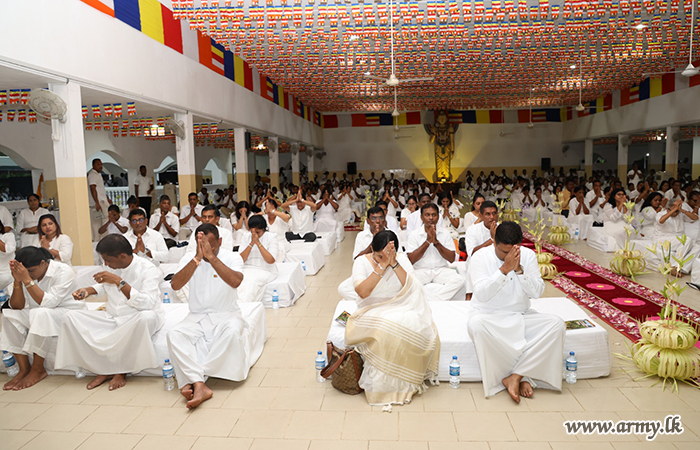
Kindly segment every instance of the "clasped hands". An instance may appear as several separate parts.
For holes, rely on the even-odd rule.
[[[513,245],[510,251],[506,255],[500,270],[505,276],[512,271],[522,272],[520,261],[521,251],[520,246],[516,245]]]

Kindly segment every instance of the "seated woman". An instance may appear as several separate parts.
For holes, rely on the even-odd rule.
[[[472,203],[472,210],[465,213],[464,218],[464,233],[473,225],[481,222],[482,218],[480,213],[480,209],[482,204],[485,200],[484,196],[479,193],[475,193]]]
[[[569,200],[569,215],[567,219],[569,224],[579,228],[579,240],[586,240],[594,221],[594,217],[591,212],[585,199],[585,189],[583,185],[575,187],[573,194],[575,195]]]
[[[396,235],[390,231],[379,231],[372,240],[372,252],[357,258],[353,264],[352,279],[358,298],[358,308],[349,318],[345,334],[345,342],[363,356],[364,368],[359,383],[370,405],[409,404],[414,394],[424,393],[427,388],[425,380],[437,380],[439,349],[440,343],[436,328],[432,320],[432,313],[419,282],[414,280],[412,267],[406,255],[395,252],[399,245]]]
[[[451,192],[441,192],[438,197],[439,215],[443,217],[444,228],[450,235],[454,239],[458,239],[459,235],[458,229],[460,224],[460,219],[459,208],[454,203],[451,196]]]
[[[253,215],[248,222],[251,231],[243,237],[238,251],[245,264],[242,272],[244,275],[243,280],[238,288],[238,300],[242,302],[262,302],[266,285],[275,279],[278,273],[275,263],[278,252],[278,237],[272,233],[267,232],[267,225],[265,219],[259,215]]]
[[[336,212],[339,207],[332,194],[332,189],[324,186],[322,190],[321,198],[316,205],[316,220],[314,224],[314,232],[333,232],[337,229],[338,223],[336,216]]]
[[[641,205],[638,220],[641,225],[640,231],[638,237],[647,240],[652,240],[654,237],[656,226],[656,216],[662,209],[661,203],[663,196],[658,192],[651,192],[646,198],[643,204]]]
[[[27,198],[28,208],[21,210],[17,217],[17,225],[16,229],[20,232],[20,247],[30,246],[34,246],[38,247],[40,244],[38,230],[37,226],[39,218],[44,215],[50,213],[47,209],[40,207],[40,198],[35,194],[30,194]]]
[[[12,281],[13,279],[9,263],[15,258],[16,242],[15,235],[11,230],[8,232],[4,232],[4,225],[1,220],[0,223],[0,289],[6,289]]]
[[[16,251],[16,259],[10,262],[10,268],[14,282],[12,295],[9,302],[12,309],[4,309],[2,317],[2,332],[0,340],[3,350],[13,353],[20,369],[18,374],[3,386],[4,390],[21,390],[32,386],[47,376],[44,361],[59,331],[64,314],[73,309],[85,309],[85,302],[73,300],[72,294],[76,275],[70,266],[54,260],[48,249],[29,246]],[[33,355],[33,363],[29,365],[29,355]]]
[[[265,211],[263,216],[267,224],[268,232],[277,237],[278,243],[278,253],[274,255],[278,262],[283,262],[289,249],[290,245],[285,237],[289,227],[290,215],[277,209],[280,207],[276,199],[270,199],[265,205]]]
[[[233,236],[234,246],[238,245],[246,234],[249,234],[249,226],[248,224],[249,218],[253,216],[250,204],[246,201],[241,201],[237,203],[234,214],[231,214],[230,220],[233,230]]]
[[[624,189],[614,189],[610,191],[608,200],[603,209],[604,219],[604,227],[592,228],[589,232],[589,236],[587,243],[592,247],[605,252],[612,252],[619,248],[623,248],[626,238],[626,233],[625,228],[628,226],[624,220],[623,216],[627,213],[627,209],[624,204],[627,200]]]
[[[406,230],[408,218],[412,213],[416,211],[418,207],[418,203],[417,198],[413,195],[409,195],[406,202],[406,207],[401,211],[400,222],[400,226],[401,230]]]
[[[70,265],[73,252],[74,245],[70,237],[61,233],[61,228],[52,214],[45,214],[39,219],[38,226],[38,230],[40,238],[40,245],[51,253],[54,260],[63,262]]]
[[[688,211],[683,208],[684,202],[680,198],[672,203],[669,201],[666,206],[656,213],[656,223],[654,237],[654,241],[660,245],[667,241],[670,243],[671,254],[679,259],[684,258],[693,245],[693,242],[687,242],[683,245],[679,239],[685,232],[685,222],[694,220],[690,216],[693,211]],[[661,256],[659,251],[657,256]]]
[[[355,217],[352,208],[353,198],[349,184],[345,183],[341,183],[340,188],[340,192],[338,200],[337,220],[345,224],[349,224],[355,222]]]

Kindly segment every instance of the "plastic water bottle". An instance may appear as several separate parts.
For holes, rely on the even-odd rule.
[[[272,300],[272,309],[274,310],[278,310],[279,308],[279,299],[278,292],[275,288],[273,291]]]
[[[574,352],[570,350],[569,356],[566,360],[566,382],[570,384],[575,384],[577,381],[577,360]]]
[[[3,350],[3,362],[7,371],[8,376],[15,377],[19,372],[19,367],[17,363],[13,354]]]
[[[317,382],[324,382],[327,380],[321,375],[321,371],[326,367],[326,359],[324,356],[322,351],[318,351],[315,361],[316,377]]]
[[[175,389],[174,369],[169,359],[165,359],[165,362],[162,368],[164,386],[164,390],[169,391]]]
[[[579,227],[575,228],[574,239],[577,240],[579,239],[579,228],[577,228]]]
[[[306,272],[306,266],[304,261],[301,261],[302,270],[305,272]]]
[[[170,304],[171,302],[168,293],[166,292],[163,297],[163,303],[166,304]]]
[[[75,378],[80,380],[86,377],[86,374],[84,370],[85,369],[79,368],[78,369],[75,373]]]
[[[460,387],[460,376],[461,368],[460,364],[456,355],[454,355],[451,362],[449,366],[450,380],[450,387],[457,389]]]
[[[0,292],[0,306],[5,303],[8,299],[7,294],[4,289],[1,289]]]

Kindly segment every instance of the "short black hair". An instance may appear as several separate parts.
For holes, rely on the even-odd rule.
[[[131,245],[127,239],[123,236],[118,234],[110,234],[100,240],[96,247],[96,251],[101,255],[106,255],[112,257],[117,257],[122,254],[130,256],[134,253]],[[138,210],[142,215],[144,215],[142,211]],[[136,209],[131,212],[137,211]]]
[[[39,201],[41,200],[39,196],[37,195],[38,194],[32,193],[27,196],[27,202],[31,197],[36,198],[37,201]]]
[[[137,205],[138,204],[138,200],[135,195],[131,195],[127,200],[127,204],[133,204]]]
[[[17,250],[15,254],[15,259],[27,268],[38,266],[43,261],[49,261],[54,259],[49,250],[41,247],[26,246],[28,247],[23,247]]]
[[[254,215],[248,219],[248,225],[249,229],[254,229],[252,228],[259,229],[265,231],[267,231],[267,224],[264,218],[260,215]]]
[[[194,233],[194,236],[197,236],[197,233],[201,232],[206,235],[206,234],[210,234],[215,236],[216,239],[219,239],[220,236],[217,228],[215,225],[208,223],[203,223],[197,227]]]
[[[480,211],[483,214],[486,209],[489,208],[493,208],[497,210],[498,210],[498,208],[496,204],[494,202],[486,200],[481,204]]]
[[[373,252],[380,251],[384,249],[390,242],[394,242],[395,249],[399,249],[399,244],[398,239],[396,235],[393,231],[388,230],[384,230],[377,233],[373,238],[371,244]]]
[[[162,194],[159,200],[159,202],[161,202],[165,200],[166,200],[170,201],[170,197],[169,196],[164,194],[163,196]]]
[[[189,197],[193,196],[198,197],[198,196],[196,192],[190,192],[188,195],[188,200],[189,198]]]
[[[388,208],[388,203],[382,200],[375,202],[375,206],[378,207],[384,206]]]
[[[585,189],[586,188],[582,185],[578,185],[580,186],[575,187],[573,192],[576,193],[578,193],[580,191],[584,191]]]
[[[418,197],[419,202],[420,201],[425,197],[426,197],[426,196],[430,198],[431,197],[430,194],[425,193],[421,193]],[[423,181],[424,183],[424,180],[420,180]]]
[[[140,216],[146,217],[146,215],[144,211],[140,208],[135,208],[129,212],[128,218],[131,222],[131,219],[135,216],[139,215]]]
[[[206,211],[214,211],[214,213],[216,217],[220,217],[220,213],[218,209],[215,205],[210,204],[203,207],[202,212],[203,213]]]
[[[373,207],[368,209],[367,214],[368,219],[371,215],[380,214],[384,217],[385,213],[383,209],[377,206],[375,206]]]
[[[427,209],[434,209],[437,215],[439,212],[438,206],[431,202],[429,202],[421,207],[420,212],[421,210],[421,217]]]
[[[112,211],[118,213],[118,214],[121,212],[119,206],[113,204],[108,207],[108,212]]]
[[[522,231],[520,227],[517,223],[510,221],[504,221],[497,227],[495,235],[495,243],[498,244],[512,245],[516,245],[521,243],[523,239]]]

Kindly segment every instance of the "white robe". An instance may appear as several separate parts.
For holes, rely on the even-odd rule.
[[[219,233],[219,237],[221,238],[221,247],[228,250],[232,250],[234,246],[233,234],[228,230],[220,226],[216,226]],[[192,252],[196,252],[197,247],[196,236],[193,234],[189,237],[186,253]],[[247,233],[242,236],[249,236],[251,233]]]
[[[50,241],[49,245],[49,249],[59,251],[60,261],[68,265],[72,265],[71,262],[73,251],[74,245],[70,237],[66,234],[62,234],[55,237]]]
[[[137,255],[158,266],[161,263],[167,262],[169,258],[169,252],[163,236],[158,232],[150,228],[146,228],[142,238],[146,251],[150,250],[152,256],[150,258],[145,252]],[[123,236],[128,240],[132,247],[132,249],[135,248],[137,241],[137,237],[131,229]]]
[[[336,218],[336,213],[334,207],[329,203],[327,204],[323,204],[317,208],[316,213],[316,219],[314,225],[314,232],[334,232],[338,225],[338,221]]]
[[[258,247],[254,245],[251,249],[243,269],[244,278],[237,290],[237,295],[240,302],[262,302],[266,289],[267,284],[273,281],[278,276],[278,270],[275,263],[270,264],[265,261]],[[275,258],[278,253],[278,241],[277,236],[269,232],[265,232],[259,239],[262,246]],[[242,253],[251,243],[252,234],[247,234],[241,242],[238,253]]]
[[[56,368],[78,371],[79,367],[100,375],[127,373],[137,373],[143,370],[158,367],[162,362],[158,360],[151,337],[162,327],[164,320],[164,311],[161,304],[159,284],[162,280],[162,271],[152,263],[144,258],[134,255],[128,268],[116,270],[107,268],[106,270],[118,274],[131,288],[129,299],[114,284],[96,284],[92,286],[96,291],[98,296],[107,295],[106,311],[72,311],[65,315],[60,332],[56,357]]]
[[[2,317],[2,330],[0,336],[0,349],[17,354],[36,355],[45,358],[58,334],[64,315],[70,310],[86,308],[84,302],[74,300],[71,295],[75,288],[76,274],[71,267],[61,262],[51,260],[43,278],[35,283],[44,293],[41,304],[35,301],[24,286],[22,288],[25,300],[25,305],[23,309],[4,309]]]
[[[463,287],[465,282],[462,276],[449,266],[450,261],[445,260],[433,244],[429,244],[422,257],[412,265],[415,271],[414,278],[424,286],[431,284],[426,293],[426,299],[432,301],[451,301]],[[406,246],[406,253],[412,253],[427,240],[427,233],[424,226],[409,234]],[[437,229],[436,236],[439,243],[450,250],[455,250],[454,242],[447,231],[443,229]]]
[[[189,281],[190,288],[189,303],[190,312],[185,319],[168,332],[167,337],[169,351],[172,359],[179,387],[198,382],[204,382],[208,376],[238,381],[244,380],[248,376],[249,366],[243,343],[243,335],[249,332],[248,325],[243,319],[240,308],[237,303],[237,291],[221,279],[211,264],[202,260]],[[234,271],[242,271],[244,264],[239,254],[220,248],[217,258]],[[190,262],[191,258],[186,257],[181,261],[178,272]]]
[[[31,228],[37,226],[40,218],[44,215],[50,213],[47,209],[40,207],[35,211],[33,212],[28,208],[21,210],[17,215],[17,224],[16,229],[20,234],[20,247],[34,246],[39,247],[40,245],[40,238],[38,233],[30,234],[20,231],[26,228]]]
[[[468,331],[475,345],[478,360],[481,371],[485,396],[490,397],[504,389],[502,379],[514,373],[522,375],[524,380],[530,382],[533,388],[540,386],[561,391],[562,377],[562,359],[564,343],[565,325],[559,317],[538,313],[530,308],[530,299],[540,297],[544,291],[545,285],[541,277],[534,251],[521,246],[521,265],[524,273],[520,276],[513,271],[504,276],[499,269],[503,263],[496,255],[494,246],[477,251],[469,268],[474,285],[474,294],[471,303],[474,310],[468,322]]]
[[[15,234],[11,231],[9,233],[0,233],[0,238],[5,244],[5,251],[0,253],[0,289],[4,289],[13,282],[13,278],[11,272],[9,264],[10,261],[15,258],[16,244]]]

